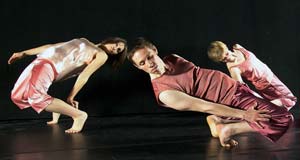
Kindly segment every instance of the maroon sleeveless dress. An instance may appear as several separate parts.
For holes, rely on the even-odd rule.
[[[273,116],[269,122],[261,122],[263,129],[262,129],[253,123],[248,123],[252,128],[272,141],[277,141],[287,130],[293,121],[293,117],[291,113],[288,112],[286,108],[277,106],[266,100],[258,98],[252,94],[252,90],[246,86],[240,83],[223,73],[219,71],[201,68],[186,60],[175,55],[170,55],[163,59],[167,67],[167,71],[162,76],[152,80],[152,84],[157,102],[161,105],[166,106],[158,99],[160,92],[167,90],[175,90],[183,92],[191,96],[200,98],[209,101],[226,105],[230,107],[245,110],[249,109],[254,102],[258,103],[257,110],[267,109],[271,112],[267,113]]]

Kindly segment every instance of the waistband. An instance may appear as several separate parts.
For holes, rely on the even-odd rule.
[[[58,74],[58,73],[54,65],[50,60],[41,58],[38,58],[33,61],[43,64],[49,64],[51,67],[54,73],[54,80],[57,78]]]

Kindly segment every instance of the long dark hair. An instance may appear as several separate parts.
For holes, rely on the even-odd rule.
[[[113,44],[120,43],[120,42],[124,43],[124,47],[123,51],[115,55],[116,54],[108,54],[109,57],[108,62],[109,63],[111,64],[113,69],[115,70],[119,68],[123,63],[126,58],[127,54],[127,41],[125,39],[118,37],[110,37],[100,42],[97,46],[102,49],[107,53],[109,53],[109,52],[104,45],[107,44]]]

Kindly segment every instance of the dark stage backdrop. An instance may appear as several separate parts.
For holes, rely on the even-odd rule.
[[[267,64],[273,71],[292,91],[299,98],[299,88],[300,76],[299,72],[300,48],[299,19],[300,1],[296,0],[232,0],[228,1],[220,0],[207,1],[195,0],[186,0],[182,1],[176,0],[126,0],[104,1],[100,0],[90,1],[86,0],[58,1],[1,0],[0,5],[1,31],[1,47],[0,72],[2,76],[0,80],[1,87],[0,104],[0,120],[43,118],[50,118],[50,114],[45,112],[38,115],[31,109],[20,110],[10,101],[10,92],[21,71],[32,61],[34,57],[25,58],[12,65],[7,65],[7,61],[12,53],[45,44],[65,41],[75,38],[84,37],[92,41],[97,42],[107,37],[114,36],[124,37],[130,41],[136,37],[143,36],[154,42],[157,46],[161,56],[176,53],[202,67],[218,69],[228,73],[224,66],[209,61],[206,55],[206,49],[209,43],[214,40],[221,40],[230,45],[238,43],[255,53],[257,57]],[[106,65],[95,73],[90,79],[88,83],[80,92],[76,98],[80,103],[80,108],[88,112],[90,116],[118,116],[132,114],[142,114],[175,113],[170,109],[159,107],[155,102],[149,78],[145,73],[134,68],[130,63],[126,62],[118,72],[113,72],[110,67]],[[65,99],[74,84],[75,78],[66,81],[53,84],[48,92],[53,96]],[[299,113],[299,103],[293,108],[292,112]]]

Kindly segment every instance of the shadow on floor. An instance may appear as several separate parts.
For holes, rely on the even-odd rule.
[[[244,160],[278,160],[282,159],[287,160],[298,159],[300,147],[300,128],[299,119],[296,120],[293,128],[281,138],[279,142],[275,144],[256,133],[238,135],[234,138],[239,141],[239,146],[233,149],[226,149],[221,147],[218,139],[211,137],[203,115],[187,115],[175,114],[173,115],[159,115],[129,116],[102,118],[100,117],[90,117],[87,122],[83,132],[78,134],[65,134],[64,130],[71,126],[72,120],[67,118],[62,119],[58,125],[47,126],[45,118],[41,120],[5,121],[0,122],[0,140],[1,144],[0,151],[0,159],[5,160],[11,159],[20,160],[109,160],[193,160],[210,159],[227,160],[231,159]]]

